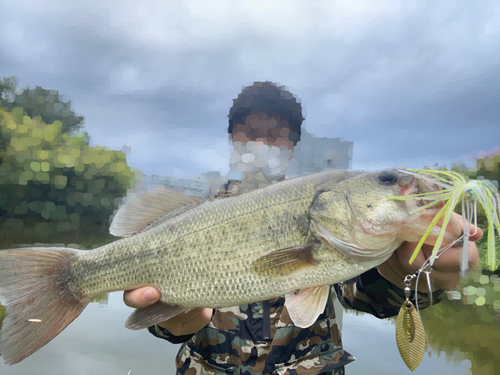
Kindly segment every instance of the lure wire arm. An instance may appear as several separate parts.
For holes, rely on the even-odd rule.
[[[435,261],[439,260],[441,256],[458,243],[462,241],[465,249],[462,254],[461,268],[463,263],[468,267],[468,250],[467,246],[469,241],[469,237],[476,235],[478,230],[477,223],[477,206],[476,201],[471,202],[468,200],[465,206],[465,199],[462,199],[462,205],[467,207],[466,208],[462,208],[464,228],[462,235],[457,239],[439,250],[435,257]],[[428,257],[420,268],[415,274],[405,276],[405,286],[408,279],[411,283],[412,278],[416,278],[415,287],[415,306],[418,313],[420,314],[418,302],[418,287],[421,274],[425,272],[427,283],[430,307],[433,303],[432,282],[430,276],[431,272],[432,272],[431,257]],[[473,234],[470,234],[470,228],[472,225],[472,221],[474,221],[475,230]],[[465,262],[462,260],[466,256]]]

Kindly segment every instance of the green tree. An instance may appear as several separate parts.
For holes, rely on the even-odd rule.
[[[107,232],[109,218],[115,208],[115,199],[123,197],[132,184],[138,171],[128,167],[125,153],[98,146],[93,147],[89,145],[87,134],[82,131],[78,134],[73,136],[64,131],[62,122],[57,120],[47,125],[40,116],[31,117],[22,107],[16,107],[10,112],[0,109],[0,136],[5,146],[0,152],[0,235],[2,239],[10,238],[13,243],[21,237],[24,243],[31,241],[57,241],[63,233],[72,234],[65,237],[77,242],[89,229],[102,228],[102,235]],[[83,220],[86,224],[81,226]]]
[[[0,104],[6,111],[11,111],[17,107],[22,108],[28,116],[33,117],[40,116],[42,121],[49,125],[57,121],[61,121],[61,130],[63,133],[72,131],[77,132],[82,126],[85,119],[81,116],[77,116],[71,107],[71,102],[64,99],[64,95],[59,94],[58,90],[48,90],[38,86],[33,89],[17,87],[17,78],[13,77],[4,77],[0,84],[0,95],[1,99]]]
[[[476,159],[476,165],[470,169],[466,172],[469,177],[476,179],[480,177],[493,181],[497,181],[497,183],[500,183],[500,150],[485,156],[481,158]]]
[[[499,166],[500,162],[500,150],[476,159],[476,165],[468,169],[463,173],[471,179],[487,179],[495,183],[498,190],[500,180],[500,170]],[[481,257],[481,266],[484,266],[485,261],[486,245],[488,229],[486,216],[482,207],[478,207],[478,220],[485,233],[481,241],[485,245],[480,247]],[[496,241],[497,245],[497,259],[500,263],[500,240],[497,235]]]

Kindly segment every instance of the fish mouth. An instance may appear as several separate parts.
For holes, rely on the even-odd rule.
[[[403,221],[398,237],[410,242],[418,242],[422,236],[429,228],[432,221],[444,205],[446,202],[422,198],[404,200],[405,207],[409,215],[407,219]],[[414,177],[407,186],[402,187],[402,193],[406,196],[420,194],[428,194],[429,198],[435,194],[438,195],[443,189],[443,187],[430,178],[420,175],[416,175],[410,172],[401,171]],[[452,216],[446,228],[443,245],[446,245],[455,241],[461,236],[462,231],[456,219]],[[444,217],[441,218],[430,231],[425,243],[433,245],[441,230]]]
[[[395,219],[392,223],[377,224],[360,213],[347,197],[348,206],[355,221],[355,229],[351,236],[352,244],[360,246],[356,237],[370,236],[375,242],[379,241],[383,244],[383,237],[395,237],[410,242],[418,242],[429,226],[436,215],[445,204],[434,200],[427,200],[423,198],[399,200],[398,204],[402,205],[403,210],[399,219]],[[443,190],[443,187],[424,177],[414,175],[398,168],[398,180],[396,188],[401,196],[409,196],[421,194],[427,194],[438,193]],[[450,243],[459,238],[461,234],[461,230],[456,219],[452,217],[446,229],[444,244]],[[442,226],[443,217],[441,218],[431,232],[426,242],[433,242],[438,236]]]
[[[429,178],[421,175],[416,175],[410,172],[406,172],[405,170],[399,170],[402,172],[408,177],[402,179],[403,183],[400,183],[401,192],[403,196],[407,196],[425,194],[430,194],[431,197],[433,193],[439,194],[443,189],[443,187],[437,184]],[[431,199],[419,198],[421,199],[410,199],[404,200],[405,206],[407,211],[410,215],[417,210],[429,205],[432,204],[432,206],[425,209],[428,214],[435,214],[443,207],[444,203],[441,201],[437,202]]]

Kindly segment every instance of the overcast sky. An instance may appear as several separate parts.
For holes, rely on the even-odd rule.
[[[211,170],[227,173],[229,152],[227,132],[229,108],[243,87],[258,81],[269,80],[285,86],[300,100],[305,111],[305,129],[316,136],[340,137],[354,142],[353,169],[375,169],[391,166],[421,167],[435,163],[446,164],[498,148],[500,142],[500,2],[482,0],[479,5],[470,1],[273,1],[94,1],[18,1],[0,2],[0,76],[18,76],[20,84],[58,90],[71,100],[74,111],[86,118],[85,128],[95,144],[121,149],[125,145],[130,146],[129,164],[140,169],[146,174],[189,176]]]

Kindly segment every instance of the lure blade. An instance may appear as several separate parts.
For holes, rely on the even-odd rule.
[[[401,307],[397,320],[396,327],[396,338],[398,349],[403,360],[409,369],[413,371],[418,368],[424,356],[426,344],[423,326],[419,316],[415,308],[411,302],[405,301]]]

